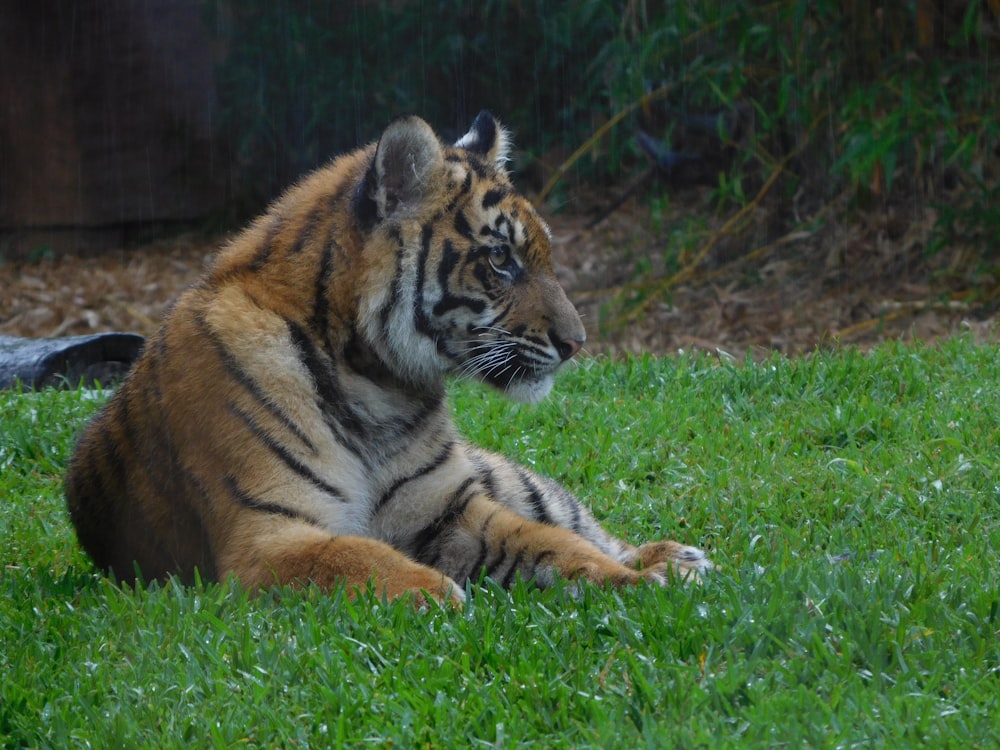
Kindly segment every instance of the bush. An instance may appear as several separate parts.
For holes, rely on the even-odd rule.
[[[218,71],[224,123],[240,170],[248,179],[252,200],[259,201],[280,190],[305,170],[376,136],[390,119],[408,112],[418,113],[446,135],[460,137],[479,110],[487,107],[516,130],[522,147],[543,149],[557,141],[574,142],[590,125],[589,113],[601,118],[606,108],[597,106],[599,82],[588,78],[588,64],[600,50],[604,39],[614,35],[618,17],[612,3],[487,2],[473,5],[455,0],[412,2],[309,3],[296,0],[248,0],[240,3],[209,5],[209,21],[228,42],[228,51]]]
[[[781,171],[779,195],[805,194],[814,207],[845,191],[862,203],[915,193],[942,202],[938,236],[941,242],[962,234],[996,243],[1000,227],[995,211],[1000,133],[1000,76],[997,69],[996,14],[986,0],[907,2],[903,0],[791,0],[736,2],[693,0],[689,2],[492,0],[486,2],[378,0],[348,4],[299,0],[219,1],[208,6],[211,22],[229,44],[219,75],[224,119],[251,202],[270,197],[304,171],[378,134],[387,121],[404,112],[418,112],[449,136],[460,134],[480,108],[489,108],[513,127],[529,157],[580,146],[571,165],[584,180],[619,180],[647,164],[634,138],[637,126],[666,148],[701,155],[699,179],[713,182],[719,204],[745,205],[770,176]],[[542,191],[545,199],[569,164]],[[951,200],[954,189],[962,188],[963,200]]]

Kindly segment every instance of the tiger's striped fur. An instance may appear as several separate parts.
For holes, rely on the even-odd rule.
[[[98,566],[125,580],[175,575],[182,579],[236,577],[250,588],[311,581],[324,588],[346,583],[350,592],[372,583],[385,595],[460,602],[465,582],[484,573],[508,585],[518,575],[545,586],[557,576],[621,585],[647,580],[664,584],[671,568],[694,576],[711,566],[701,551],[669,541],[636,548],[609,535],[567,490],[527,469],[461,441],[446,407],[444,381],[449,373],[477,378],[520,400],[535,401],[547,395],[555,372],[584,342],[584,326],[551,271],[548,228],[529,204],[515,192],[504,169],[509,146],[506,131],[485,111],[455,146],[443,146],[425,121],[409,117],[390,124],[378,143],[337,159],[301,181],[221,252],[203,280],[180,298],[119,390],[80,435],[66,479],[67,503],[81,543]]]

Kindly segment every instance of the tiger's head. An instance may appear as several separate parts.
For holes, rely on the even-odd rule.
[[[528,201],[515,191],[505,170],[510,144],[507,133],[489,112],[481,112],[468,132],[452,146],[443,145],[426,122],[413,116],[392,122],[380,138],[354,204],[361,224],[369,229],[364,251],[370,264],[359,302],[359,325],[369,344],[403,377],[416,382],[438,381],[445,373],[473,377],[494,386],[516,401],[537,402],[549,393],[556,370],[579,351],[586,337],[580,317],[556,279],[551,263],[550,230]]]

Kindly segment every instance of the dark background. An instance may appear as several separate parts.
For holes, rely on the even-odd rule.
[[[626,190],[646,202],[699,185],[712,187],[715,212],[748,206],[770,178],[769,199],[789,206],[769,220],[772,233],[786,232],[802,215],[841,195],[848,210],[881,210],[917,202],[941,207],[932,245],[971,239],[992,268],[1000,238],[997,183],[1000,139],[999,0],[704,2],[498,0],[473,4],[455,0],[322,2],[315,0],[0,0],[0,253],[12,258],[38,251],[73,252],[128,239],[167,233],[176,224],[239,225],[308,169],[377,136],[387,121],[402,113],[420,113],[448,138],[460,135],[480,108],[489,108],[515,131],[520,185],[553,208],[600,211],[579,195],[599,193],[609,205]]]

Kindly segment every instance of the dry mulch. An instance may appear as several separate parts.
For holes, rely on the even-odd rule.
[[[850,345],[864,350],[886,339],[931,341],[960,333],[970,334],[978,341],[1000,341],[1000,264],[988,273],[981,268],[983,253],[970,246],[954,246],[928,256],[926,249],[936,217],[930,208],[909,207],[857,216],[849,223],[833,220],[812,231],[774,232],[768,211],[761,209],[739,235],[726,235],[724,217],[709,219],[694,247],[677,249],[641,213],[624,211],[612,215],[594,230],[586,229],[586,219],[569,218],[554,222],[556,256],[561,276],[597,343],[588,347],[603,352],[667,352],[695,348],[723,351],[740,358],[748,354],[758,359],[775,350],[792,356],[827,346]],[[707,216],[705,205],[678,204],[665,224],[680,223],[685,215]],[[629,316],[630,300],[639,300],[648,297],[637,315]]]
[[[777,350],[793,356],[834,342],[867,348],[886,338],[930,340],[966,331],[980,340],[1000,340],[997,313],[1000,281],[977,267],[976,254],[958,246],[926,258],[924,250],[934,218],[929,208],[875,212],[844,225],[831,221],[818,230],[771,238],[767,213],[762,209],[738,235],[725,235],[721,218],[704,220],[699,242],[693,248],[677,248],[668,241],[670,226],[681,226],[689,217],[711,215],[699,195],[675,203],[657,229],[647,211],[626,205],[589,230],[587,215],[551,215],[557,272],[584,317],[590,338],[586,349],[592,353],[650,352],[659,354],[693,348],[718,349],[739,357]],[[174,297],[201,275],[206,262],[226,238],[187,234],[124,250],[115,248],[96,256],[0,264],[0,335],[47,337],[116,330],[150,334]],[[628,318],[626,300],[644,299],[648,300],[633,318]],[[678,284],[663,281],[679,271]]]

